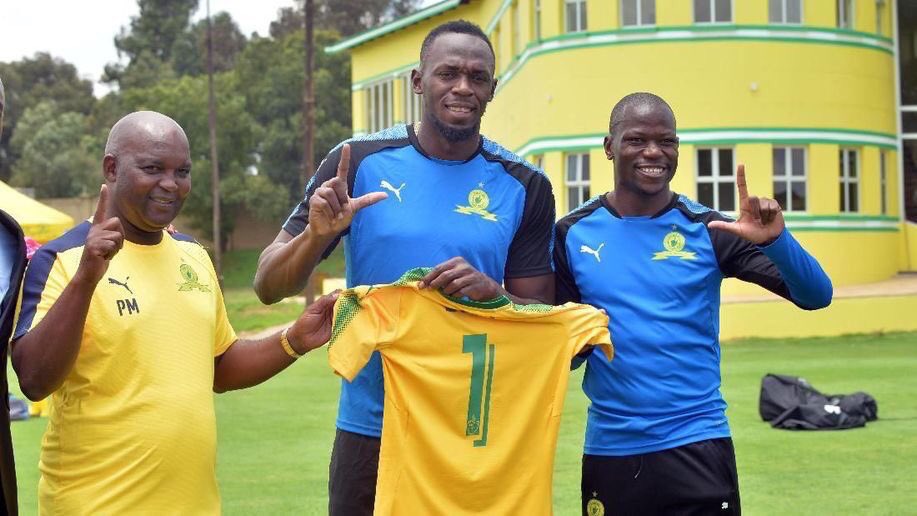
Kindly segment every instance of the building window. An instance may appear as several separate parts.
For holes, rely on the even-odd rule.
[[[837,28],[852,29],[854,28],[853,18],[854,8],[854,0],[837,0]]]
[[[728,23],[732,21],[732,0],[693,0],[694,12],[694,19],[695,23]]]
[[[887,170],[886,161],[887,163],[886,150],[879,150],[879,168],[880,190],[880,212],[883,216],[888,214],[887,197]]]
[[[532,33],[535,41],[541,41],[541,0],[533,0],[533,26]]]
[[[404,97],[403,96],[404,116],[404,122],[409,124],[420,121],[422,117],[422,96],[414,93],[412,89],[410,74],[402,76]]]
[[[567,33],[581,32],[587,30],[587,23],[586,0],[565,0],[565,27]]]
[[[885,0],[876,0],[876,33],[881,35],[883,32],[883,22],[885,15],[885,10],[886,4]]]
[[[789,212],[796,211],[800,212],[806,210],[806,154],[804,148],[794,147],[774,147],[773,152],[773,186],[774,198],[784,210]]]
[[[655,0],[620,0],[622,26],[634,26],[655,25]]]
[[[366,123],[367,131],[371,133],[384,129],[393,125],[393,109],[394,105],[393,84],[393,80],[388,80],[368,86],[365,90]]]
[[[567,192],[567,210],[571,211],[579,206],[589,199],[590,195],[590,186],[589,153],[581,153],[579,154],[568,154],[566,161],[566,179],[565,184]]]
[[[512,13],[511,41],[512,47],[510,50],[511,58],[512,59],[521,52],[522,48],[521,33],[521,15],[518,2],[513,2],[511,6]]]
[[[538,154],[540,155],[535,155],[531,157],[531,163],[536,167],[541,170],[543,170],[543,166],[544,156],[543,154]]]
[[[718,211],[730,212],[735,211],[735,193],[736,189],[734,171],[734,148],[704,148],[697,150],[697,200],[702,204]]]
[[[769,22],[777,24],[802,24],[802,0],[769,0]]]
[[[859,183],[858,172],[858,153],[856,149],[845,149],[841,148],[839,152],[840,194],[840,212],[853,213],[858,212],[858,187]]]

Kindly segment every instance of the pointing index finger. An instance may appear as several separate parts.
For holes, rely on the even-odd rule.
[[[737,168],[736,181],[738,192],[740,204],[748,198],[748,193],[746,180],[745,173],[745,168],[744,164],[739,164]]]
[[[92,221],[92,225],[97,225],[102,223],[106,218],[107,207],[108,191],[107,185],[103,184],[101,187],[97,206]]]
[[[341,154],[337,170],[337,177],[341,180],[346,182],[348,176],[350,157],[350,144],[344,144],[341,151]]]

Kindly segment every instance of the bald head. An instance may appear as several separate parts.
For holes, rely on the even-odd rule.
[[[646,92],[637,92],[626,95],[616,104],[612,110],[609,123],[609,134],[614,134],[617,126],[628,116],[629,112],[639,107],[646,108],[662,108],[670,114],[674,126],[675,117],[671,108],[665,100],[654,94]]]
[[[105,154],[117,156],[127,147],[138,148],[143,148],[156,145],[169,140],[177,135],[187,148],[188,146],[187,137],[180,125],[171,118],[158,112],[150,111],[139,111],[128,114],[115,123],[109,134],[105,149]]]

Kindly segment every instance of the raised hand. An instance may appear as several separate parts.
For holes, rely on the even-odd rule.
[[[707,227],[729,232],[757,244],[763,244],[774,240],[780,235],[786,225],[778,202],[772,199],[754,196],[749,197],[745,175],[744,164],[738,164],[736,177],[739,199],[740,216],[735,222],[717,221],[710,222]]]
[[[505,290],[494,280],[477,270],[462,257],[455,257],[434,267],[420,282],[420,288],[430,288],[441,289],[445,294],[458,297],[465,296],[474,301],[486,301],[506,294]]]
[[[124,236],[124,229],[119,218],[115,217],[106,218],[109,192],[106,185],[102,185],[100,192],[99,199],[85,243],[78,270],[75,278],[93,285],[97,284],[106,272],[110,261],[123,246]]]
[[[349,196],[347,179],[350,161],[350,144],[343,144],[336,176],[324,182],[313,194],[309,200],[309,219],[308,224],[312,233],[321,237],[334,237],[349,227],[355,214],[360,210],[387,198],[387,193],[381,192],[373,192],[354,199]]]

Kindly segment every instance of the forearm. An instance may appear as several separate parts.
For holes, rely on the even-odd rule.
[[[287,241],[276,240],[263,251],[260,257],[254,281],[254,289],[260,300],[266,304],[273,304],[286,297],[298,294],[304,289],[309,277],[321,259],[323,253],[334,238],[314,236],[307,225],[304,232]]]
[[[20,388],[25,396],[34,401],[43,399],[59,388],[71,370],[79,353],[84,328],[89,307],[95,286],[74,280],[67,286],[42,320],[30,331],[14,342],[11,357],[13,366],[19,379]]]
[[[833,293],[833,288],[830,279],[815,258],[804,249],[793,237],[789,231],[784,230],[778,238],[771,244],[761,249],[768,256],[780,272],[781,276],[789,291],[793,301],[803,308],[812,309],[822,308],[830,304]]]
[[[251,387],[259,384],[272,377],[293,363],[296,360],[285,352],[280,342],[280,332],[263,339],[237,341],[216,361],[214,375],[214,391],[218,393]]]

